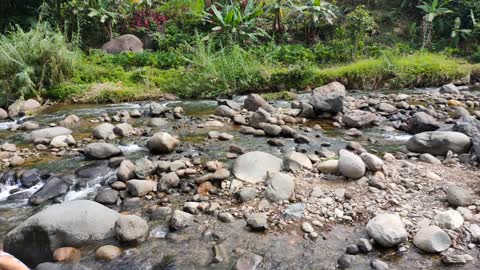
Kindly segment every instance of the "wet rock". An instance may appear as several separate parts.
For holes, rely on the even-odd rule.
[[[251,94],[246,97],[246,98],[244,102],[244,108],[248,110],[249,111],[256,111],[260,108],[268,112],[272,112],[276,109],[266,101],[259,95],[255,94]]]
[[[72,135],[61,135],[53,138],[50,143],[50,146],[54,148],[65,148],[69,146],[77,144],[76,143],[76,142]]]
[[[233,174],[239,179],[251,183],[255,183],[263,181],[268,171],[274,172],[278,172],[282,169],[283,165],[282,160],[270,154],[263,152],[259,151],[255,151],[246,153],[238,157],[235,161],[233,165]]]
[[[136,175],[137,179],[146,179],[148,176],[153,174],[156,169],[156,168],[153,162],[146,157],[145,157],[135,161],[135,165],[133,170],[135,175]]]
[[[187,227],[192,226],[194,221],[193,215],[190,214],[183,211],[178,210],[174,210],[171,218],[170,221],[169,225],[172,230],[178,231],[186,228]]]
[[[126,123],[120,123],[122,124],[117,124],[114,129],[114,133],[119,136],[122,137],[126,137],[132,135],[134,130],[132,126],[130,124]]]
[[[355,128],[362,128],[374,125],[377,120],[376,116],[372,113],[367,111],[357,110],[352,110],[344,115],[342,119],[346,127]]]
[[[149,180],[130,180],[126,182],[127,186],[127,189],[131,195],[136,197],[140,197],[144,196],[150,192],[157,191],[157,182]]]
[[[217,100],[217,102],[219,106],[224,105],[236,111],[240,111],[242,108],[240,104],[232,100],[224,99],[219,99],[221,100]]]
[[[178,186],[180,182],[180,178],[178,176],[175,172],[171,172],[162,176],[158,183],[158,190],[161,191],[166,191],[171,188],[176,187]]]
[[[147,123],[147,126],[152,127],[164,127],[169,125],[169,123],[166,119],[162,118],[150,118]]]
[[[370,237],[374,239],[377,243],[384,247],[392,247],[398,244],[403,242],[407,239],[408,235],[398,215],[383,213],[377,215],[372,219],[368,223],[366,227],[367,232]]]
[[[84,149],[84,153],[87,158],[94,159],[107,159],[111,157],[122,155],[122,151],[116,146],[114,144],[104,143],[92,143],[87,145]]]
[[[256,197],[257,193],[256,189],[253,187],[244,187],[236,193],[235,194],[236,197],[242,202],[247,202],[252,200]]]
[[[31,192],[27,190],[23,191],[19,191],[12,194],[7,197],[7,201],[28,200],[27,199],[31,197],[32,193],[32,192]]]
[[[429,131],[433,131],[437,130],[440,126],[440,124],[435,118],[428,114],[424,112],[417,112],[408,120],[406,128],[406,131],[411,134],[415,134]]]
[[[247,226],[251,228],[252,230],[257,231],[263,231],[267,229],[268,227],[268,222],[266,214],[262,213],[255,213],[257,214],[252,214],[248,216],[247,221]]]
[[[455,107],[452,107],[453,111],[451,114],[454,119],[458,119],[458,118],[470,116],[470,114],[468,110],[462,107],[457,106],[453,106]]]
[[[254,112],[249,119],[249,121],[248,121],[250,126],[256,128],[261,128],[261,124],[270,122],[272,118],[270,114],[265,110],[261,108],[260,108]]]
[[[260,128],[264,131],[266,136],[275,137],[279,136],[282,130],[282,129],[280,126],[272,124],[266,123],[263,123],[259,124]]]
[[[96,162],[86,165],[85,165],[75,170],[75,174],[78,178],[93,179],[101,177],[106,175],[111,171],[109,167],[108,167],[106,163],[99,161],[100,162]]]
[[[104,204],[114,204],[117,202],[118,196],[118,191],[109,188],[105,188],[98,192],[94,200],[99,203]]]
[[[475,118],[476,117],[470,116],[463,116],[456,121],[454,126],[452,130],[458,132],[462,133],[468,136],[473,137],[478,136],[480,133],[480,121]]]
[[[294,138],[294,142],[298,144],[309,144],[313,141],[306,135],[298,135]]]
[[[34,130],[39,128],[39,124],[35,122],[31,121],[27,121],[21,124],[19,129],[22,130],[31,131],[29,130]]]
[[[54,127],[50,128],[46,128],[32,131],[28,134],[25,139],[32,142],[42,139],[46,139],[50,142],[54,137],[64,135],[69,135],[73,132],[71,130],[63,127]]]
[[[68,246],[79,246],[92,244],[114,237],[114,224],[120,214],[106,207],[92,201],[82,200],[78,200],[51,206],[27,219],[14,229],[8,233],[4,240],[4,245],[5,251],[13,255],[23,262],[30,266],[33,266],[46,261],[52,261],[53,257],[53,252],[56,248]]]
[[[97,249],[95,253],[96,257],[96,260],[101,261],[110,261],[118,257],[122,254],[122,250],[118,247],[111,245],[106,245]]]
[[[178,144],[179,144],[179,140],[176,138],[167,133],[163,132],[160,132],[155,134],[149,139],[147,143],[147,147],[150,151],[151,152],[155,154],[167,154],[173,152]]]
[[[447,84],[442,86],[439,91],[442,94],[460,94],[458,87],[453,84]]]
[[[343,103],[346,93],[345,86],[337,82],[333,82],[329,84],[321,87],[319,87],[314,89],[310,98],[310,103],[313,107],[314,110],[317,115],[325,112],[337,114],[335,113],[343,112],[344,107]]]
[[[353,265],[356,259],[356,256],[348,254],[344,254],[339,258],[337,262],[340,269],[350,269]]]
[[[58,262],[76,262],[80,261],[81,257],[81,253],[78,249],[71,247],[62,247],[55,249],[55,250],[53,254],[53,261]]]
[[[458,154],[464,153],[468,152],[472,144],[470,138],[464,134],[458,132],[442,131],[435,131],[431,132],[425,132],[417,134],[410,138],[407,142],[406,146],[408,150],[413,152],[420,153],[428,153],[434,155],[446,155],[448,151],[451,151]]]
[[[373,250],[373,247],[369,240],[364,238],[360,238],[357,243],[357,245],[359,249],[360,252],[364,253],[368,253]]]
[[[60,125],[64,127],[73,127],[77,126],[80,122],[81,121],[79,117],[75,115],[71,114],[72,115],[68,115],[64,120],[60,121]]]
[[[135,197],[131,198],[125,198],[122,202],[122,210],[125,211],[129,211],[138,209],[142,208],[142,199],[138,197]]]
[[[255,254],[250,253],[242,255],[235,264],[234,269],[235,270],[256,270],[258,266],[259,266],[263,259],[264,258],[260,256]]]
[[[147,222],[138,216],[134,215],[120,215],[115,224],[115,230],[117,239],[121,241],[126,241],[126,242],[138,240],[147,234],[148,230],[148,226]]]
[[[224,133],[220,133],[218,137],[219,140],[224,141],[231,140],[235,137],[233,135],[223,132]]]
[[[29,199],[29,203],[33,205],[39,205],[49,200],[60,196],[66,193],[69,189],[69,187],[74,183],[67,177],[63,177],[59,178],[59,177],[54,176],[47,180],[44,186],[34,193]]]
[[[221,105],[216,108],[215,113],[217,115],[223,117],[233,118],[237,113],[236,111],[225,105]]]
[[[135,174],[134,170],[135,166],[132,161],[128,160],[124,160],[120,165],[117,172],[117,176],[118,180],[125,182],[131,179],[134,179],[136,175]]]
[[[266,197],[271,201],[275,202],[284,200],[288,200],[293,194],[295,190],[295,183],[292,177],[286,174],[280,173],[267,173],[267,180]]]
[[[33,186],[38,183],[41,179],[40,177],[41,177],[40,171],[37,169],[31,169],[23,172],[20,177],[20,182],[24,188],[29,188]]]
[[[297,152],[292,152],[284,159],[285,168],[291,171],[299,171],[303,169],[312,170],[313,166],[309,158],[305,155],[301,153]]]
[[[21,100],[16,101],[8,107],[8,113],[11,119],[12,118],[13,118],[23,114],[28,115],[30,115],[39,112],[41,109],[41,104],[37,101],[33,99],[29,99],[25,101]]]
[[[437,214],[434,218],[434,223],[441,228],[453,230],[457,230],[458,229],[463,225],[464,219],[460,213],[458,211],[454,210],[448,210]]]
[[[157,207],[151,212],[150,216],[150,220],[164,220],[172,214],[172,209],[169,207]]]
[[[375,155],[368,153],[365,152],[360,155],[361,158],[366,165],[369,170],[373,172],[379,171],[383,170],[383,167],[384,163],[380,158]]]
[[[416,247],[423,251],[433,253],[438,253],[443,251],[449,248],[452,242],[451,242],[450,238],[447,233],[437,226],[425,226],[419,230],[413,238],[413,242]]]
[[[339,152],[338,171],[344,176],[351,179],[358,179],[364,176],[366,169],[365,164],[360,157],[349,151],[341,149]]]
[[[124,52],[135,52],[135,53],[144,51],[143,50],[144,45],[143,43],[140,39],[135,36],[131,34],[125,34],[112,39],[106,43],[100,48],[107,53],[112,54],[116,54]]]
[[[123,182],[119,181],[115,181],[115,182],[111,184],[112,189],[119,191],[124,190],[128,189],[127,188],[126,184]]]
[[[427,153],[423,153],[425,154],[421,154],[419,158],[422,161],[431,164],[437,165],[441,164],[441,161],[439,159],[432,155]]]
[[[446,190],[446,198],[450,205],[455,206],[468,206],[473,204],[474,202],[474,197],[473,193],[469,190],[458,186],[453,185],[449,185]]]
[[[114,131],[115,127],[115,126],[109,123],[102,123],[94,128],[92,132],[92,136],[96,139],[101,139],[105,140],[110,139],[114,139],[115,137]]]

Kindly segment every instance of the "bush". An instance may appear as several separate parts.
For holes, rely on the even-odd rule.
[[[41,98],[44,89],[54,87],[58,84],[67,80],[73,76],[75,69],[75,63],[78,58],[78,54],[70,49],[63,35],[59,32],[52,30],[44,23],[39,23],[37,26],[26,32],[17,26],[14,30],[5,36],[0,35],[0,103],[4,105],[15,99],[20,98],[34,97]]]
[[[93,51],[88,57],[87,62],[98,65],[107,66],[111,65],[115,66],[119,66],[127,70],[139,67],[144,67],[148,66],[163,69],[175,68],[186,64],[183,57],[174,50],[169,51],[147,52],[139,53],[127,52],[116,54],[109,54],[99,51]]]

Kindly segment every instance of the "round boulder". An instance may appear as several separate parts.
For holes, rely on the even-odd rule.
[[[120,241],[127,241],[125,242],[137,240],[143,237],[148,231],[148,225],[146,221],[139,217],[135,215],[121,215],[115,223],[115,230],[117,237]]]
[[[404,242],[407,238],[408,234],[403,225],[401,221],[399,216],[387,213],[383,213],[379,214],[369,221],[366,227],[367,232],[370,237],[374,239],[377,243],[384,247],[392,247],[400,243]]]
[[[244,154],[238,157],[235,161],[233,165],[233,172],[234,176],[241,180],[251,183],[255,183],[262,182],[266,176],[268,172],[278,172],[282,169],[283,165],[282,160],[270,154],[264,152],[258,151],[252,151]]]
[[[156,133],[148,140],[147,144],[147,147],[150,151],[151,152],[155,154],[167,154],[173,152],[178,144],[179,144],[179,140],[171,135],[167,133],[163,132],[158,132],[160,133]]]
[[[365,164],[360,157],[353,153],[347,150],[342,150],[339,151],[338,171],[344,176],[351,179],[359,179],[365,175],[366,168]]]

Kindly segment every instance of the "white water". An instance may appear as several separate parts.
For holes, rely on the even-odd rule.
[[[2,185],[0,189],[0,202],[6,201],[10,194],[11,196],[10,191],[14,189],[21,188],[21,184],[14,184],[12,185]],[[22,189],[17,192],[30,192],[30,194],[33,194],[41,188],[44,184],[43,182],[40,182],[35,185],[27,189]],[[12,203],[7,205],[1,205],[4,206],[9,206],[13,205],[17,206],[19,205],[23,205],[27,203],[28,199],[26,199],[22,200],[12,201]]]
[[[107,174],[103,176],[98,177],[93,180],[89,181],[89,182],[86,187],[81,188],[83,189],[77,190],[72,190],[68,191],[65,195],[65,201],[69,201],[87,198],[89,195],[95,192],[100,189],[102,185],[100,184],[111,179],[116,176],[116,171],[112,170]]]
[[[131,144],[127,145],[119,145],[118,148],[124,153],[129,153],[141,151],[147,149],[135,144]]]

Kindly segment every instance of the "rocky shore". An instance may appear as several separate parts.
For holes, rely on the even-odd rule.
[[[480,171],[480,97],[468,88],[451,85],[415,94],[377,92],[352,96],[341,83],[335,82],[315,89],[309,94],[290,102],[272,103],[255,94],[249,95],[240,101],[221,99],[211,111],[192,115],[169,96],[169,103],[148,102],[136,109],[104,112],[94,117],[69,114],[53,121],[28,116],[40,112],[41,106],[33,101],[17,102],[16,107],[0,113],[2,119],[18,119],[9,125],[10,132],[22,131],[21,140],[4,137],[0,150],[2,172],[0,176],[1,192],[8,203],[28,202],[35,214],[20,222],[3,237],[3,248],[34,269],[370,269],[434,269],[454,267],[477,270],[480,266]],[[32,166],[33,160],[69,160],[71,170],[63,171]],[[398,134],[405,138],[395,150],[371,134],[373,130],[378,134]],[[88,187],[95,188],[83,197],[71,199],[70,194]],[[132,152],[125,149],[132,144],[142,150]]]

